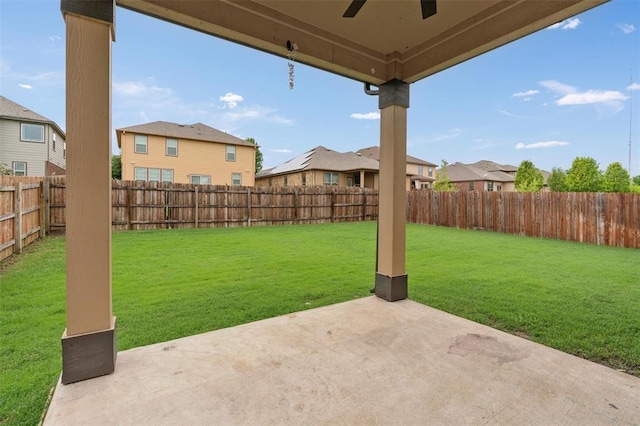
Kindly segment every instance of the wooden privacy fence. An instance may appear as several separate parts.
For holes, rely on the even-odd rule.
[[[450,192],[410,191],[407,196],[407,218],[409,222],[470,229],[476,229],[520,235],[622,247],[640,248],[640,194],[624,193],[559,193],[553,192],[531,193],[505,192]]]
[[[211,186],[152,182],[112,181],[112,224],[114,230],[229,227],[376,220],[378,212],[378,191],[364,188],[310,187],[259,187]],[[407,195],[407,221],[415,223],[471,229],[623,247],[640,248],[640,194],[473,192],[451,192],[409,191]],[[66,185],[65,175],[42,178],[0,176],[0,261],[50,231],[64,231],[66,227],[65,205]]]
[[[112,182],[112,222],[114,230],[140,230],[151,229],[228,227],[356,221],[370,220],[377,217],[378,192],[374,190],[364,188],[310,187],[248,187],[178,184],[151,182],[117,181]],[[65,183],[61,182],[50,182],[50,228],[61,230],[65,228]]]
[[[48,192],[46,189],[47,183],[40,178],[24,177],[17,178],[13,177],[0,176],[0,261],[14,253],[21,253],[24,246],[45,235],[46,209],[46,201],[45,196]]]

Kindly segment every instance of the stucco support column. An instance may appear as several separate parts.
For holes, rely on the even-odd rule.
[[[380,138],[380,167],[378,233],[377,267],[375,285],[375,295],[388,301],[395,301],[407,298],[408,294],[407,286],[408,280],[405,272],[406,178],[406,150],[407,110],[409,106],[409,84],[395,79],[379,86],[379,107],[381,111]]]
[[[99,0],[87,1],[61,0],[61,8],[66,27],[66,109],[67,159],[66,206],[67,299],[66,328],[62,337],[62,354],[63,362],[62,383],[66,384],[111,373],[115,370],[116,350],[115,319],[112,312],[111,256],[111,44],[114,39],[115,4],[113,0]]]

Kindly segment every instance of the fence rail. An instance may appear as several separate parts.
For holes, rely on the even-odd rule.
[[[114,230],[140,230],[149,229],[231,227],[373,220],[378,216],[378,191],[364,188],[310,187],[240,187],[112,181],[112,226]],[[407,218],[408,222],[490,231],[614,246],[640,248],[640,194],[565,193],[462,192],[409,191],[407,195]],[[22,249],[26,245],[50,232],[65,231],[66,177],[62,176],[41,178],[0,176],[0,260]]]

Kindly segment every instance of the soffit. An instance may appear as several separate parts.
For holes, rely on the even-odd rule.
[[[288,56],[287,41],[296,46],[295,60],[316,67],[351,78],[376,85],[394,79],[411,83],[603,3],[609,0],[437,0],[437,15],[422,20],[419,0],[368,0],[353,19],[341,17],[352,0],[116,0],[118,5],[283,57]]]

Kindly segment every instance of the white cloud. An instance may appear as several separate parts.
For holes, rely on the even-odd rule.
[[[575,87],[564,84],[554,80],[547,80],[539,82],[540,85],[554,92],[565,95],[578,92]]]
[[[237,104],[245,99],[240,95],[236,94],[229,92],[224,95],[219,97],[220,101],[225,103],[229,108],[235,108],[239,105]]]
[[[522,100],[526,102],[533,100],[531,99],[533,98],[528,97],[527,97]]]
[[[618,91],[592,89],[582,92],[578,91],[575,87],[564,84],[554,80],[538,82],[539,84],[556,93],[563,96],[553,102],[560,106],[597,104],[604,105],[607,111],[619,112],[623,108],[622,101],[629,98],[622,93]]]
[[[268,151],[276,153],[282,153],[289,154],[294,152],[288,149],[282,148],[284,149],[271,149]]]
[[[452,129],[446,133],[440,134],[426,141],[429,143],[434,143],[457,138],[461,136],[461,129],[455,128],[457,129]]]
[[[560,29],[564,30],[569,29],[575,29],[583,22],[578,18],[571,18],[567,19],[547,27],[547,29]]]
[[[635,26],[632,24],[617,24],[616,27],[620,29],[624,34],[629,34],[635,31]]]
[[[495,110],[498,112],[509,117],[517,119],[535,119],[535,117],[531,116],[522,115],[518,115],[505,110],[499,109],[501,110]]]
[[[60,40],[61,40],[61,37],[59,36],[53,35],[55,36],[49,36],[49,39],[53,42]]]
[[[378,112],[371,112],[367,113],[354,113],[349,116],[352,118],[357,119],[372,120],[376,120],[380,119],[380,113]]]
[[[604,91],[592,89],[582,93],[576,93],[568,94],[556,101],[555,101],[557,105],[579,105],[592,104],[615,101],[621,101],[629,98],[619,91]]]
[[[27,84],[18,84],[19,87],[26,89],[32,89],[33,87],[31,85]]]
[[[633,83],[626,87],[626,89],[631,91],[640,90],[640,84],[633,82],[635,83]]]
[[[172,90],[169,88],[163,88],[152,84],[148,84],[143,82],[126,81],[124,82],[117,82],[113,83],[114,92],[118,95],[126,97],[143,97],[148,98],[152,96],[155,97],[159,96],[164,97],[172,95]]]
[[[539,91],[537,90],[527,90],[529,91],[522,92],[518,92],[513,94],[512,97],[528,97],[539,93]]]
[[[515,149],[533,149],[546,148],[564,146],[570,145],[570,142],[556,141],[546,141],[544,142],[539,142],[528,144],[520,143],[516,144]]]
[[[280,116],[274,116],[269,118],[269,121],[274,123],[287,125],[291,125],[295,124],[295,120],[287,118]]]

